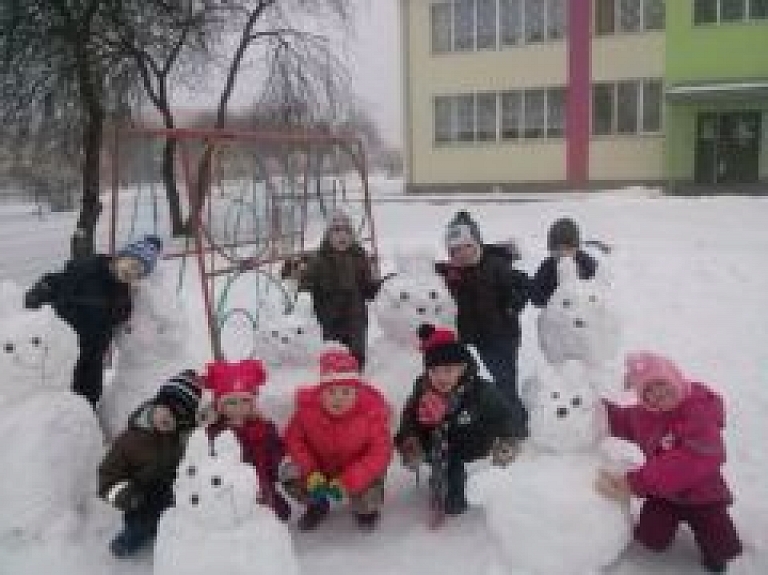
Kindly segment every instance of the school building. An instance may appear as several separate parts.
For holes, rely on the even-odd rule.
[[[520,191],[610,187],[636,183],[660,184],[674,191],[735,186],[768,191],[768,0],[444,0],[400,0],[403,65],[404,146],[408,192],[467,191]]]

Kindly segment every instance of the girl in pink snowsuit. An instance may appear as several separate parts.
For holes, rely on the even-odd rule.
[[[733,498],[720,469],[726,460],[722,431],[725,421],[722,398],[704,384],[688,381],[672,361],[656,354],[641,352],[627,356],[625,384],[636,392],[639,404],[624,408],[607,402],[610,427],[613,435],[637,443],[645,453],[646,461],[643,466],[624,475],[601,472],[597,486],[604,495],[616,497],[629,494],[645,499],[635,531],[635,538],[651,550],[662,551],[670,545],[681,522],[689,524],[702,555],[702,564],[709,572],[725,573],[727,562],[742,553],[742,545],[727,510]]]

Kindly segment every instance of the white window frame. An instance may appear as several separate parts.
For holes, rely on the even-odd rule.
[[[663,96],[664,88],[663,79],[653,77],[629,78],[606,82],[593,82],[590,103],[590,130],[592,138],[627,137],[632,137],[650,135],[658,135],[663,133],[665,122],[665,114],[663,102]],[[618,99],[618,87],[619,83],[633,83],[637,95],[636,104],[637,123],[635,132],[619,132],[618,127],[619,104]],[[594,89],[595,85],[611,86],[612,113],[610,134],[594,134]],[[659,126],[657,131],[645,130],[645,85],[650,82],[659,82],[661,86],[661,92],[662,96],[659,101]]]
[[[666,29],[666,18],[665,16],[663,28],[648,28],[646,21],[646,4],[652,0],[635,0],[639,8],[639,13],[640,21],[638,30],[624,30],[621,26],[621,0],[610,0],[613,4],[613,31],[609,33],[605,33],[597,34],[597,9],[593,15],[593,26],[595,37],[600,37],[618,35],[626,35],[659,32],[664,32]],[[664,2],[677,1],[684,1],[682,0],[664,0]],[[719,6],[720,0],[717,0]]]

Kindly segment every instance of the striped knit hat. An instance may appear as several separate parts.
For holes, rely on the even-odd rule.
[[[153,404],[166,406],[173,412],[179,426],[194,426],[198,407],[202,394],[202,390],[198,382],[199,377],[194,370],[185,370],[171,378],[160,387],[153,401]]]

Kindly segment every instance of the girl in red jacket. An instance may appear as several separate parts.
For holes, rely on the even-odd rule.
[[[640,468],[623,475],[601,472],[597,484],[598,490],[610,497],[620,498],[631,494],[645,499],[635,531],[635,538],[653,551],[662,551],[670,545],[681,522],[689,524],[702,555],[702,565],[710,572],[725,573],[727,562],[742,553],[742,545],[727,510],[733,498],[720,470],[726,459],[721,430],[726,420],[721,397],[703,384],[688,381],[672,361],[656,354],[644,352],[627,356],[625,384],[636,392],[638,404],[629,408],[607,404],[611,434],[639,444],[646,457],[646,463]]]
[[[278,468],[283,456],[283,446],[275,425],[259,413],[256,405],[257,391],[266,382],[266,371],[261,360],[247,359],[231,363],[224,360],[219,360],[208,364],[205,380],[207,387],[213,391],[214,397],[212,421],[208,421],[208,434],[212,439],[225,429],[233,430],[241,445],[244,461],[255,467],[263,502],[272,508],[283,521],[290,517],[290,506],[276,488]]]
[[[285,431],[284,437],[287,453],[296,467],[301,485],[300,496],[308,505],[297,526],[304,531],[313,529],[328,515],[331,499],[340,500],[346,495],[362,529],[370,530],[376,527],[383,498],[384,477],[392,455],[393,447],[390,431],[390,407],[382,395],[360,379],[358,360],[347,349],[333,346],[319,357],[321,381],[315,386],[297,392],[295,412]]]

